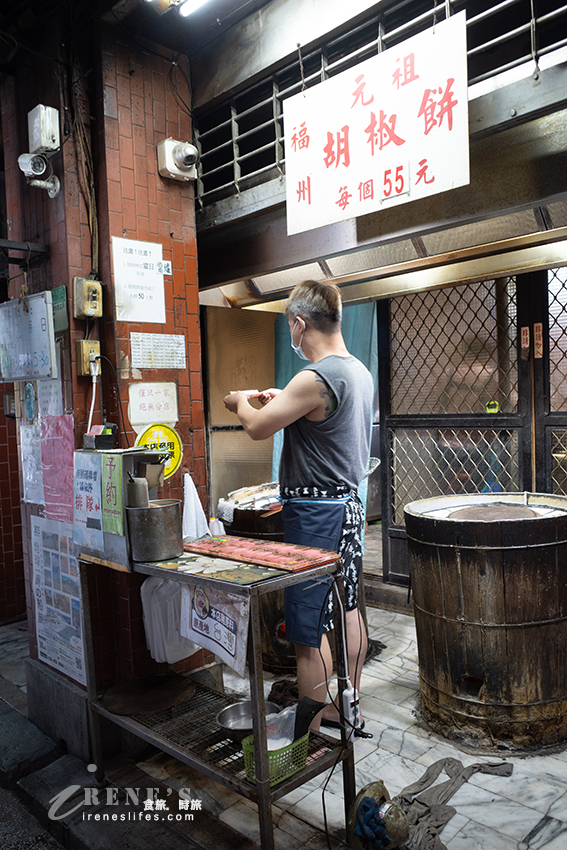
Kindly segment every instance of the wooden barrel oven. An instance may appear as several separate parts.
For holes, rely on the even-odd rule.
[[[423,719],[435,730],[448,737],[492,745],[500,741],[519,748],[558,744],[567,740],[567,498],[543,494],[499,493],[430,498],[406,505],[405,514],[417,635]]]

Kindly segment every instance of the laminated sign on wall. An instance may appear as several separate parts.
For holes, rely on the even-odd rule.
[[[288,235],[363,215],[469,184],[469,148],[466,31],[466,12],[462,12],[340,74],[284,101],[284,119],[286,162],[286,195]]]

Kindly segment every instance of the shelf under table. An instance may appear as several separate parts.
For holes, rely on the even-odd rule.
[[[256,783],[246,779],[244,758],[241,746],[228,738],[215,720],[219,711],[237,701],[236,696],[221,693],[197,683],[195,693],[187,700],[161,711],[132,715],[121,715],[111,712],[99,701],[93,702],[92,707],[96,712],[164,751],[222,784],[235,790],[252,800],[258,801]],[[340,741],[320,733],[310,731],[306,767],[271,788],[272,801],[278,799],[347,757]]]

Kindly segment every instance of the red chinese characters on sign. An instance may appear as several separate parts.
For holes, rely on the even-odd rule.
[[[392,75],[393,79],[393,83],[399,91],[401,86],[404,86],[418,79],[419,75],[415,71],[415,58],[413,52],[402,58],[401,67],[396,68]],[[401,62],[397,58],[396,63]]]
[[[353,93],[354,100],[351,106],[351,110],[360,100],[361,105],[366,106],[370,105],[374,100],[374,95],[370,96],[369,99],[365,100],[364,91],[366,84],[364,80],[364,73],[355,78],[355,82],[357,85]]]
[[[331,132],[327,131],[327,143],[324,147],[325,156],[324,162],[327,169],[334,164],[337,168],[342,159],[345,167],[350,166],[349,131],[349,126],[345,124],[336,134],[336,146],[335,143],[335,137]]]
[[[418,118],[423,116],[425,124],[424,135],[428,135],[431,130],[437,126],[441,126],[445,117],[447,118],[447,125],[450,132],[453,127],[453,110],[458,102],[453,96],[451,88],[454,82],[454,78],[448,78],[444,93],[442,87],[431,89],[425,89],[421,105],[418,114]],[[433,98],[438,94],[440,95],[439,100]]]
[[[294,151],[301,149],[308,149],[310,138],[307,131],[306,122],[301,122],[299,133],[294,126],[293,130],[293,134],[291,138],[292,146]]]
[[[391,142],[400,147],[406,141],[396,134],[395,129],[397,115],[393,114],[391,115],[388,123],[386,114],[380,109],[379,117],[378,121],[374,112],[371,112],[370,124],[364,129],[368,136],[367,142],[371,145],[371,150],[373,156],[377,146],[380,151]]]
[[[353,196],[348,191],[348,186],[344,186],[339,188],[339,199],[335,202],[340,208],[344,210],[349,203],[349,199]]]
[[[297,191],[297,197],[298,203],[305,201],[309,204],[311,204],[311,180],[309,176],[305,179],[299,181]]]
[[[435,178],[432,174],[429,180],[427,173],[428,167],[427,160],[426,158],[419,161],[419,165],[420,167],[417,171],[416,178],[416,186],[422,179],[426,184],[434,182]]]
[[[373,179],[369,179],[359,184],[359,198],[361,201],[366,200],[372,200],[374,197],[374,183]]]

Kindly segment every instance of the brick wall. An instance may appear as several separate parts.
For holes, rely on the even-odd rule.
[[[15,420],[3,415],[4,392],[13,392],[13,385],[0,384],[0,623],[24,615],[26,610],[25,597],[22,538],[22,529],[18,469],[18,462]]]
[[[74,95],[92,145],[98,211],[100,254],[93,259],[80,153],[71,138],[51,161],[63,185],[58,199],[49,199],[46,192],[28,187],[17,166],[17,155],[27,149],[27,112],[39,102],[56,107],[68,118],[69,88],[59,91],[57,75],[47,61],[32,56],[16,78],[4,78],[0,86],[5,157],[9,239],[30,240],[50,245],[50,260],[28,273],[29,292],[43,291],[65,283],[68,288],[70,331],[62,335],[65,408],[73,411],[76,447],[81,447],[91,401],[91,379],[75,375],[75,339],[100,337],[102,354],[116,366],[118,391],[110,368],[103,359],[102,389],[106,419],[121,424],[120,406],[126,425],[120,446],[133,445],[136,436],[128,420],[128,386],[133,380],[172,382],[178,387],[179,431],[184,448],[182,465],[159,492],[160,498],[183,498],[183,472],[191,473],[204,506],[207,497],[193,184],[162,179],[157,173],[156,143],[169,136],[191,141],[190,117],[171,87],[172,64],[164,47],[143,48],[128,39],[121,29],[109,27],[78,51]],[[145,647],[139,593],[140,577],[107,570],[92,580],[91,595],[94,613],[95,659],[99,683],[151,673],[156,667]],[[166,324],[115,322],[111,257],[112,236],[162,243],[164,260],[172,260],[173,276],[165,278]],[[187,370],[132,370],[130,363],[130,334],[134,332],[176,334],[186,337]],[[93,328],[72,317],[72,280],[75,275],[86,277],[97,266],[104,285],[104,316]],[[31,514],[41,514],[41,506],[25,504],[23,539],[32,658],[36,655],[29,538]],[[47,33],[42,55],[58,55],[53,44],[66,42],[64,33]],[[213,658],[200,652],[189,665],[194,667]],[[11,281],[11,297],[18,297],[21,280]],[[176,86],[186,86],[179,70],[174,69]],[[100,422],[99,404],[95,404],[94,425]]]

